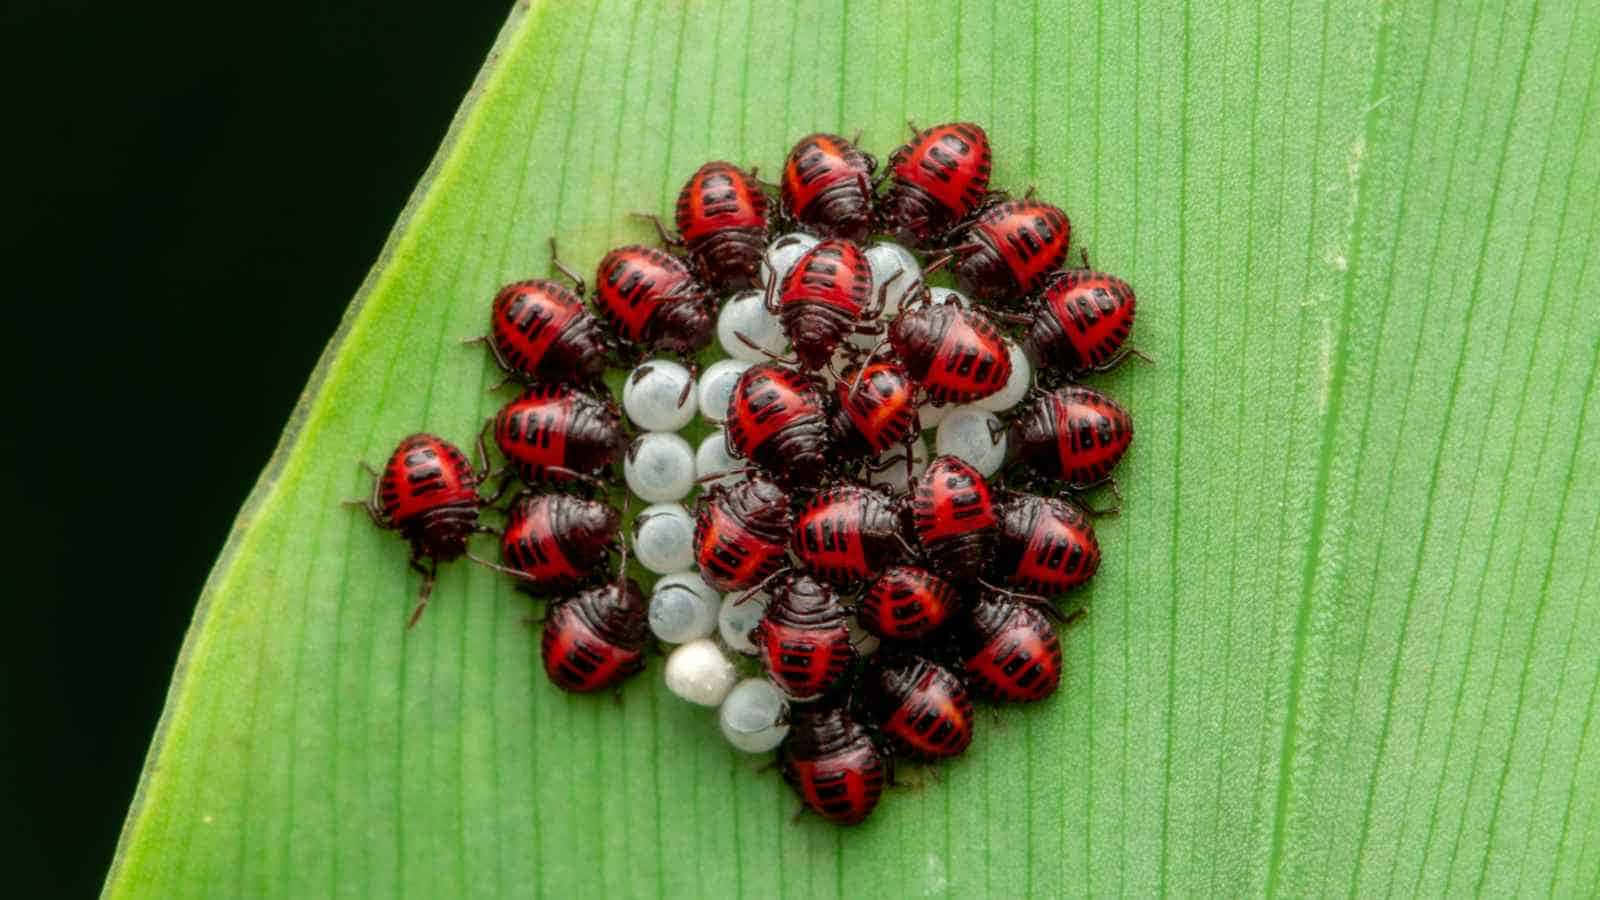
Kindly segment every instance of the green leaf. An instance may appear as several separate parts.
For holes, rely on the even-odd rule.
[[[115,895],[785,894],[1334,893],[1600,893],[1600,728],[1592,728],[1600,675],[1600,399],[1598,17],[1582,2],[1210,4],[730,3],[547,3],[514,11],[440,153],[327,351],[201,597],[107,887]],[[933,776],[911,768],[868,825],[848,831],[790,817],[796,804],[774,774],[724,747],[710,715],[666,695],[655,664],[622,701],[561,695],[543,680],[524,600],[488,572],[450,565],[419,628],[401,628],[417,586],[399,542],[338,503],[368,488],[355,459],[379,460],[401,435],[426,427],[465,443],[496,403],[485,357],[456,343],[483,328],[487,298],[502,281],[547,271],[547,237],[587,268],[612,244],[649,237],[630,210],[667,211],[681,181],[704,159],[728,156],[774,175],[791,141],[814,128],[854,132],[881,155],[903,138],[905,120],[976,119],[991,129],[999,185],[1037,188],[1066,208],[1096,264],[1127,275],[1141,295],[1136,341],[1159,361],[1098,380],[1135,410],[1139,436],[1123,466],[1124,514],[1101,525],[1107,562],[1086,597],[1091,616],[1064,637],[1070,678],[1051,702],[984,718],[972,753]]]

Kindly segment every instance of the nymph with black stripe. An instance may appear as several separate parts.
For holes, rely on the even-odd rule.
[[[800,796],[806,807],[831,822],[842,825],[853,825],[864,821],[878,804],[887,775],[891,775],[892,760],[877,745],[872,734],[845,709],[837,706],[800,707],[793,715],[791,731],[779,751],[779,765],[784,778]]]
[[[599,318],[592,313],[578,294],[553,280],[533,279],[510,283],[499,290],[492,303],[489,336],[468,339],[467,343],[485,342],[498,366],[512,379],[525,382],[540,381],[597,383],[614,354],[612,338]]]
[[[459,558],[466,553],[468,538],[475,532],[489,530],[478,525],[479,510],[493,502],[480,496],[477,490],[487,473],[486,462],[474,468],[459,448],[447,440],[428,433],[416,433],[400,441],[380,473],[363,464],[376,478],[371,499],[346,501],[347,505],[362,506],[379,528],[397,531],[411,546],[410,567],[423,575],[418,601],[406,624],[408,628],[416,624],[426,607],[436,582],[438,564]],[[485,455],[482,434],[479,439],[480,461]]]

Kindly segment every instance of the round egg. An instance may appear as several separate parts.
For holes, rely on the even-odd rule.
[[[724,303],[718,317],[717,334],[719,344],[731,358],[752,362],[767,361],[769,353],[776,356],[783,355],[788,345],[787,338],[782,329],[780,319],[765,309],[763,292],[751,290],[736,294]],[[738,338],[742,334],[757,346],[753,347]]]
[[[738,680],[738,675],[733,665],[713,641],[701,638],[680,645],[668,655],[664,669],[664,680],[667,687],[673,694],[689,702],[704,706],[719,706],[731,692]]]
[[[695,565],[693,546],[694,521],[686,509],[679,503],[658,503],[645,508],[635,519],[632,546],[635,557],[641,565],[653,572],[663,575],[687,571]]]
[[[629,419],[642,431],[675,431],[687,425],[693,418],[695,410],[694,395],[694,380],[687,368],[678,362],[662,359],[652,359],[636,367],[624,382],[622,390],[622,406]]]
[[[727,451],[725,430],[719,428],[702,440],[696,451],[696,481],[707,486],[712,483],[728,485],[735,484],[747,477],[742,470],[748,465],[747,461],[733,458]],[[713,480],[710,476],[729,473]]]
[[[722,595],[707,583],[698,571],[688,570],[662,576],[654,585],[653,592],[658,593],[669,586],[675,590],[680,587],[688,589],[698,597],[711,609],[713,626],[722,600]]]
[[[921,282],[921,267],[915,255],[905,247],[891,242],[878,242],[867,247],[864,252],[872,272],[872,284],[869,304],[877,304],[881,289],[887,284],[889,289],[883,294],[884,305],[877,319],[886,325],[894,318],[905,301],[907,292]],[[850,343],[864,349],[871,349],[881,341],[881,335],[852,333],[848,338]]]
[[[782,693],[765,678],[751,678],[739,682],[728,695],[719,709],[719,726],[727,741],[737,749],[747,753],[767,753],[777,748],[788,734],[790,727],[786,721],[788,704]]]
[[[748,636],[763,617],[771,596],[763,591],[752,595],[742,603],[734,602],[746,594],[745,590],[726,594],[723,599],[718,618],[718,630],[725,644],[734,651],[748,655],[756,655],[757,649]]]
[[[686,496],[693,486],[695,466],[693,450],[685,439],[672,432],[650,432],[637,437],[627,451],[624,461],[624,477],[629,490],[636,496],[650,503],[665,503],[679,500]]]
[[[739,379],[745,370],[751,367],[751,362],[728,358],[714,363],[703,372],[700,380],[698,403],[701,416],[712,422],[721,423],[726,419],[731,397]]]
[[[908,479],[905,463],[905,447],[893,447],[885,451],[874,459],[872,468],[882,470],[869,472],[869,483],[873,486],[888,484],[895,493],[904,493],[908,488],[910,481],[921,475],[928,465],[929,456],[926,441],[919,435],[912,440],[912,462],[910,478]],[[892,465],[886,465],[890,460],[894,461]]]
[[[953,455],[967,462],[986,478],[992,477],[1004,464],[1007,446],[1006,430],[1001,420],[990,411],[973,405],[957,406],[939,424],[936,435],[936,455]]]
[[[957,405],[952,404],[936,405],[930,402],[922,404],[918,409],[918,414],[920,423],[924,429],[937,427],[943,420]]]
[[[695,573],[678,573],[658,580],[651,597],[648,610],[648,623],[653,634],[665,643],[679,644],[709,636],[716,631],[720,597]]]

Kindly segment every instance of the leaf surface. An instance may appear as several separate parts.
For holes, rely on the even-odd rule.
[[[614,2],[517,5],[442,149],[329,347],[203,592],[107,886],[111,895],[771,895],[1152,893],[1595,893],[1600,890],[1600,728],[1592,728],[1600,675],[1600,305],[1600,136],[1596,117],[1600,19],[1580,3],[994,4],[948,2]],[[791,141],[813,130],[856,131],[881,158],[904,137],[905,121],[979,120],[996,144],[996,183],[1062,204],[1095,265],[1127,275],[1140,294],[1136,342],[1158,360],[1098,380],[1135,412],[1139,434],[1121,470],[1124,515],[1101,523],[1107,563],[1086,596],[1091,615],[1064,638],[1069,679],[1051,702],[982,719],[973,751],[932,778],[911,767],[868,825],[848,831],[791,817],[796,803],[775,775],[724,746],[709,712],[675,701],[660,684],[659,661],[617,703],[560,694],[543,680],[526,601],[489,572],[449,565],[421,626],[401,628],[417,585],[400,542],[338,503],[369,489],[355,459],[381,460],[400,436],[426,427],[465,444],[497,403],[485,357],[456,343],[483,330],[488,299],[501,282],[547,272],[547,237],[585,270],[611,245],[650,237],[629,211],[669,212],[679,184],[703,160],[730,157],[775,178]]]

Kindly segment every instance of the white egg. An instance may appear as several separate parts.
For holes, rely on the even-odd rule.
[[[679,573],[661,578],[656,583],[649,603],[648,616],[649,627],[655,636],[664,642],[678,644],[709,636],[716,631],[720,596],[706,584],[697,573]]]
[[[726,419],[730,400],[739,378],[754,363],[735,359],[718,360],[705,369],[700,379],[698,403],[701,416],[712,422],[721,423]]]
[[[646,431],[675,431],[689,424],[694,415],[694,379],[686,367],[674,361],[662,359],[652,359],[635,368],[623,384],[622,405],[629,419],[640,429]]]
[[[727,451],[725,430],[718,429],[702,440],[696,451],[696,479],[703,484],[708,483],[703,480],[715,474],[732,472],[736,473],[716,479],[715,483],[732,486],[747,477],[741,472],[735,471],[745,467],[748,462],[732,457]]]
[[[796,232],[780,236],[767,246],[760,268],[760,282],[763,287],[773,283],[779,285],[802,256],[820,243],[820,239],[808,234]]]
[[[973,405],[995,412],[1005,411],[1015,406],[1024,398],[1031,386],[1032,378],[1031,366],[1026,356],[1016,343],[1008,340],[1006,344],[1012,367],[1011,375],[1003,388],[996,393],[975,401]]]
[[[722,599],[721,593],[707,583],[697,571],[689,570],[662,576],[654,585],[654,592],[658,593],[668,587],[685,587],[695,594],[711,609],[713,625]]]
[[[906,467],[904,463],[905,453],[904,447],[895,447],[887,450],[874,459],[873,467],[878,468],[892,459],[894,463],[881,470],[869,473],[869,483],[875,485],[889,484],[896,493],[905,493],[909,484]],[[912,456],[911,479],[918,477],[927,468],[929,457],[926,441],[919,435],[912,442]]]
[[[744,595],[746,591],[735,591],[725,595],[718,616],[718,628],[724,642],[731,650],[748,655],[754,655],[759,651],[749,638],[749,633],[763,617],[771,596],[764,592],[754,594],[742,603],[736,605],[735,601]]]
[[[747,753],[767,753],[780,745],[790,730],[786,717],[788,704],[781,692],[765,678],[750,678],[737,684],[720,706],[718,718],[721,730],[728,742],[737,749]]]
[[[694,522],[686,509],[678,503],[658,503],[645,508],[634,520],[633,553],[641,565],[653,572],[662,575],[686,571],[694,566],[693,540]]]
[[[940,424],[936,433],[936,455],[953,455],[967,462],[986,478],[993,476],[1003,466],[1007,446],[1006,431],[1000,419],[991,412],[973,405],[954,407]]]
[[[718,340],[723,349],[730,357],[751,362],[760,362],[768,359],[767,353],[782,356],[788,347],[787,338],[782,329],[780,320],[765,309],[762,291],[750,290],[736,294],[724,303],[718,317],[717,330]],[[755,349],[738,338],[741,333],[762,349]]]
[[[671,692],[684,700],[703,706],[719,706],[738,682],[738,675],[733,665],[713,641],[701,638],[683,644],[669,654],[664,669],[664,681]]]
[[[687,441],[673,432],[651,432],[640,436],[632,443],[624,459],[624,475],[627,486],[634,495],[652,503],[664,503],[680,500],[690,492],[694,481],[694,453]]]
[[[964,308],[971,308],[972,304],[970,298],[956,290],[945,287],[929,287],[930,303],[936,304],[948,302],[954,302]]]
[[[872,301],[876,302],[880,289],[889,284],[882,315],[885,319],[893,317],[905,300],[907,293],[920,284],[922,276],[920,263],[914,253],[903,246],[890,242],[878,242],[864,250],[873,274]]]

